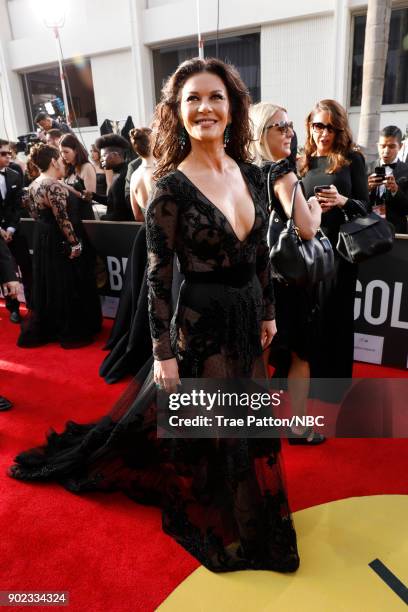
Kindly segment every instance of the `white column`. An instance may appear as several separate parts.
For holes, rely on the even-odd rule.
[[[8,44],[12,37],[7,6],[7,0],[0,0],[0,85],[1,89],[0,102],[0,138],[7,138],[15,141],[17,136],[28,131],[22,84],[20,76],[9,68],[8,57]]]
[[[333,38],[334,50],[333,57],[334,61],[333,68],[333,76],[334,80],[333,87],[333,97],[347,109],[348,103],[347,97],[348,93],[349,67],[349,52],[351,41],[350,32],[351,18],[348,0],[335,0],[334,40]]]
[[[143,43],[143,11],[145,7],[145,0],[129,0],[129,5],[131,24],[133,71],[131,77],[136,79],[136,90],[137,108],[131,110],[134,123],[137,126],[148,126],[151,121],[155,105],[154,81],[152,51]]]

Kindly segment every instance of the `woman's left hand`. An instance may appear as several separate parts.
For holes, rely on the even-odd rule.
[[[348,198],[340,194],[337,189],[335,185],[330,185],[330,189],[326,189],[318,193],[317,197],[322,208],[323,213],[324,212],[336,206],[342,207],[347,203]]]
[[[261,321],[261,341],[262,349],[264,350],[268,348],[277,332],[276,321],[274,320]]]

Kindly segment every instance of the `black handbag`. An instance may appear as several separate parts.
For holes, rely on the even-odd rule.
[[[395,236],[395,232],[393,226],[374,212],[369,213],[364,216],[358,216],[350,220],[345,212],[343,212],[346,222],[340,226],[338,240],[336,248],[339,255],[349,262],[355,264],[362,262],[374,256],[384,254],[392,249]]]
[[[273,276],[283,283],[300,286],[310,286],[334,275],[334,253],[330,242],[320,228],[311,240],[302,239],[294,222],[294,209],[299,180],[294,186],[291,201],[291,215],[285,224],[274,210],[270,216],[268,234],[268,245],[270,249],[270,260],[272,267]],[[270,169],[268,175],[267,182],[269,206],[272,210],[272,201],[270,187]]]

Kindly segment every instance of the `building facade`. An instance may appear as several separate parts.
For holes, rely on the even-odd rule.
[[[357,136],[360,105],[366,2],[358,0],[289,0],[282,2],[274,0],[173,0],[67,0],[64,26],[59,31],[69,91],[71,118],[88,146],[99,134],[99,126],[107,119],[121,123],[131,114],[135,125],[147,125],[150,121],[163,81],[183,59],[197,55],[198,4],[199,20],[206,55],[216,55],[235,63],[255,100],[271,101],[286,107],[295,124],[301,145],[304,135],[304,119],[316,101],[322,98],[335,98],[348,109],[354,135]],[[0,0],[0,136],[12,139],[33,129],[33,115],[44,108],[56,113],[63,106],[53,31],[45,26],[41,0]],[[405,132],[408,121],[408,2],[396,2],[393,7],[381,122],[381,126],[395,123]]]

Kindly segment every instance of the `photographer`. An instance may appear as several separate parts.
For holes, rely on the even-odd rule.
[[[50,130],[54,128],[61,130],[64,133],[69,133],[73,134],[73,132],[67,124],[60,120],[56,120],[51,118],[48,113],[43,111],[38,113],[34,118],[34,122],[40,129],[40,138],[42,135],[42,139],[45,139],[46,133]]]
[[[47,131],[45,139],[46,144],[58,147],[60,141],[64,134],[63,133],[59,128],[53,128],[48,131]]]
[[[397,126],[388,126],[381,130],[378,146],[379,159],[368,165],[368,185],[371,205],[374,210],[393,224],[397,233],[407,233],[408,197],[408,165],[397,158],[402,145],[402,132]]]

